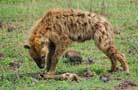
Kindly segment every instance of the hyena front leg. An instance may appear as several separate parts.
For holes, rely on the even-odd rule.
[[[56,47],[54,43],[50,41],[49,45],[48,49],[49,47],[49,52],[47,60],[47,68],[46,68],[47,70],[48,72],[51,66],[51,64],[52,58],[55,53],[55,51]]]
[[[122,64],[120,65],[124,68],[122,69],[128,73],[129,73],[129,70],[127,62],[125,56],[118,51],[114,44],[113,44],[111,35],[105,27],[104,24],[98,24],[97,27],[97,29],[94,35],[94,39],[96,43],[96,44],[100,50],[104,52],[110,59],[112,64],[111,69],[111,71],[115,71],[116,69],[117,60]]]
[[[55,50],[54,54],[51,56],[50,66],[48,68],[48,73],[53,74],[55,73],[57,62],[58,64],[58,60],[59,58],[67,48],[71,43],[70,39],[66,37],[62,37],[61,39],[60,37],[60,41],[56,43],[55,41],[55,47],[56,45]]]
[[[56,66],[58,62],[59,57],[62,55],[65,50],[66,47],[60,48],[58,47],[57,46],[54,54],[49,61],[47,70],[49,74],[54,74],[56,69]],[[63,50],[63,48],[64,48],[64,49]]]

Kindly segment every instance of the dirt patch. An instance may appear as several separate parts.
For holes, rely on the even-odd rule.
[[[83,78],[84,76],[87,80],[88,79],[93,76],[94,76],[91,70],[90,69],[86,69],[83,74]]]
[[[117,35],[120,34],[121,30],[122,30],[124,29],[120,26],[114,26],[113,29],[114,27],[113,32],[116,36]]]
[[[5,55],[2,53],[0,53],[0,60],[2,60],[3,59]]]
[[[23,62],[21,61],[14,61],[9,63],[9,68],[12,70],[16,70],[14,71],[18,70]]]
[[[17,27],[18,29],[20,25],[18,23],[10,22],[4,22],[0,21],[0,28],[6,28],[7,30],[7,32],[11,32],[17,29]]]
[[[135,83],[131,81],[127,80],[126,80],[122,82],[113,88],[115,88],[115,90],[134,90],[131,88],[138,86],[138,84]]]
[[[110,75],[101,75],[100,77],[100,81],[101,80],[104,82],[108,82],[110,79]]]
[[[130,5],[134,6],[138,6],[138,1],[136,0],[130,0]]]
[[[131,55],[138,55],[138,49],[136,47],[132,47],[128,50],[128,54]]]
[[[0,28],[4,27],[3,26],[3,24],[1,20],[0,22]]]

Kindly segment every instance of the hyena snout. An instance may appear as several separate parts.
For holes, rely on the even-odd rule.
[[[41,58],[34,59],[38,67],[41,69],[45,68],[45,64],[46,66],[45,62],[45,60],[46,62],[45,57],[41,57]]]
[[[45,66],[45,64],[40,64],[37,66],[41,69],[43,69]]]

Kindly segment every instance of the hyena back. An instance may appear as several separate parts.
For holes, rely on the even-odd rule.
[[[50,10],[42,17],[39,20],[36,24],[37,25],[33,26],[31,35],[29,39],[29,45],[24,46],[28,48],[29,48],[30,55],[31,55],[39,67],[42,68],[46,65],[44,64],[47,63],[47,71],[51,73],[55,72],[56,66],[57,62],[58,64],[58,59],[63,53],[70,44],[74,41],[81,42],[92,39],[95,41],[97,47],[102,51],[110,58],[112,66],[111,67],[111,71],[115,71],[117,62],[118,61],[120,62],[125,72],[129,73],[129,70],[128,65],[126,59],[124,55],[118,51],[114,44],[112,39],[113,33],[112,34],[113,30],[112,25],[103,17],[102,16],[95,13],[85,12],[86,11],[72,10]]]

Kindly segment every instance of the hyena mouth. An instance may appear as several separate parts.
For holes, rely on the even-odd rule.
[[[41,58],[37,59],[39,58],[35,59],[37,66],[41,69],[45,68],[45,59],[39,59]]]
[[[45,67],[45,64],[42,64],[38,65],[39,68],[42,69]]]

